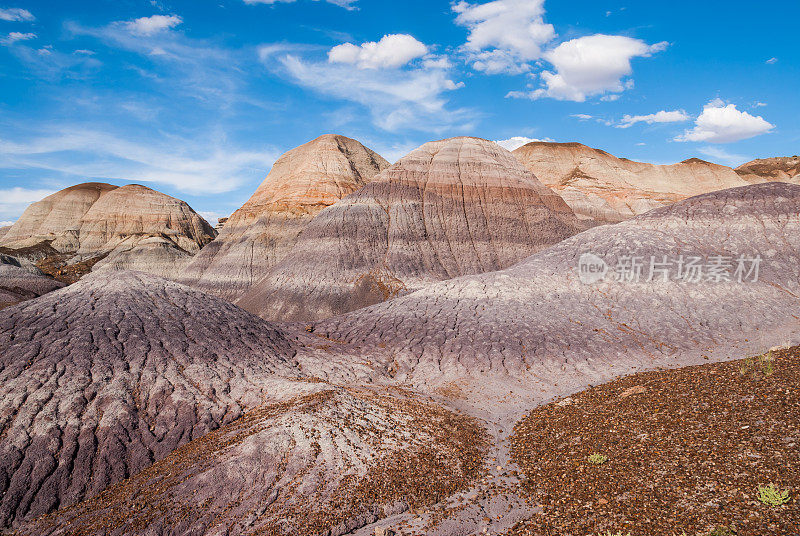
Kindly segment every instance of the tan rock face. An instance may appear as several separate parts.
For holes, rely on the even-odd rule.
[[[95,269],[129,269],[135,264],[138,269],[164,275],[174,275],[174,266],[188,256],[195,254],[215,237],[216,233],[203,218],[198,215],[185,202],[140,185],[133,184],[120,187],[99,183],[87,183],[68,188],[31,205],[0,240],[0,246],[16,250],[43,246],[63,256],[66,265],[104,256],[115,258],[114,262],[100,262]],[[161,255],[157,263],[151,266],[146,260],[131,254],[142,242],[155,237],[162,242]]]
[[[514,155],[545,184],[559,193],[579,217],[604,223],[621,221],[658,207],[674,203],[692,196],[748,184],[730,168],[695,159],[691,159],[674,165],[656,165],[621,159],[602,151],[577,143],[560,143],[534,142],[515,150]]]
[[[192,261],[183,274],[182,282],[231,300],[239,297],[268,273],[270,269],[289,253],[297,237],[314,216],[323,209],[363,186],[389,165],[382,157],[355,140],[337,135],[325,135],[285,153],[275,164],[267,177],[250,199],[225,222],[218,238],[206,248]]]
[[[748,182],[757,183],[768,181],[790,182],[796,184],[800,184],[800,156],[793,156],[791,157],[779,157],[754,160],[736,168],[735,172]]]
[[[455,138],[425,144],[386,170],[373,182],[320,213],[300,236],[293,252],[237,303],[267,318],[286,320],[313,320],[346,312],[391,298],[435,281],[504,268],[581,230],[576,217],[560,197],[537,181],[509,152],[492,142],[475,138]]]

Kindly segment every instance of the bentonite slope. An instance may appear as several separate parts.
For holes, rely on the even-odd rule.
[[[730,168],[696,159],[690,159],[674,165],[655,165],[618,158],[604,151],[588,147],[579,143],[532,142],[515,150],[514,155],[545,184],[559,193],[579,217],[603,223],[618,222],[659,207],[696,195],[729,188],[746,185],[746,181]]]
[[[6,527],[94,496],[109,485],[133,475],[189,441],[235,419],[272,396],[281,399],[295,382],[280,379],[300,374],[294,363],[295,346],[270,324],[226,302],[172,282],[134,271],[91,275],[72,286],[0,311],[0,526]]]
[[[616,225],[593,228],[529,258],[504,271],[460,278],[430,285],[412,294],[308,327],[316,337],[341,343],[340,351],[368,357],[376,372],[430,388],[452,382],[471,386],[464,392],[482,405],[494,384],[507,395],[510,383],[546,393],[560,393],[623,374],[656,366],[675,366],[705,357],[717,359],[760,352],[777,343],[797,341],[800,329],[800,186],[781,183],[765,183],[697,196]],[[585,285],[578,274],[582,256],[585,265],[609,266],[607,279]],[[751,259],[761,258],[757,282],[749,273],[736,274],[740,255],[745,273],[755,266]],[[317,366],[342,362],[332,353],[316,360]],[[651,257],[656,261],[653,278],[649,282]],[[612,276],[617,273],[626,279],[618,282]],[[639,283],[634,275],[641,265]]]
[[[248,310],[274,320],[315,320],[343,313],[386,300],[435,281],[503,268],[582,230],[573,213],[560,197],[537,181],[508,151],[493,143],[482,139],[462,137],[427,143],[403,158],[362,189],[319,214],[300,236],[293,252],[237,303]]]
[[[100,183],[85,183],[62,190],[28,207],[21,217],[0,240],[0,246],[13,250],[38,261],[49,258],[48,264],[61,268],[83,262],[93,262],[108,256],[115,257],[114,262],[95,264],[95,269],[130,269],[139,253],[130,254],[144,241],[155,238],[162,242],[163,248],[157,262],[151,264],[142,262],[134,263],[137,269],[165,275],[174,275],[177,265],[187,257],[195,254],[215,237],[216,233],[205,220],[192,210],[185,202],[143,186],[134,184],[121,187]]]
[[[339,536],[393,514],[426,507],[463,488],[478,476],[486,446],[485,434],[474,419],[458,415],[407,393],[387,390],[343,389],[316,383],[317,391],[285,402],[261,406],[236,421],[190,443],[126,481],[108,488],[94,499],[22,527],[19,534],[73,534],[78,526],[81,534],[128,535],[140,534],[165,535],[205,534],[212,535],[286,534]]]
[[[737,167],[735,171],[745,180],[749,182],[756,183],[767,181],[772,181],[791,182],[795,184],[800,183],[800,157],[796,156],[790,157],[778,157],[762,159],[757,159]]]
[[[189,285],[230,300],[238,298],[267,274],[269,270],[290,252],[299,234],[320,211],[363,186],[389,164],[382,157],[355,140],[340,135],[324,135],[286,153],[277,160],[269,174],[250,199],[225,222],[218,238],[198,255],[185,270],[180,280]]]
[[[64,286],[63,284],[48,277],[33,265],[32,263],[6,255],[0,253],[0,309],[40,296]]]

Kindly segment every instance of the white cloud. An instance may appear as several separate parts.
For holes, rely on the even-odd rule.
[[[544,0],[496,0],[482,4],[473,4],[463,1],[453,4],[452,9],[457,14],[456,23],[469,29],[467,41],[463,47],[476,70],[484,71],[490,74],[502,72],[516,73],[523,72],[529,68],[527,64],[540,58],[544,46],[555,38],[556,34],[552,25],[544,22]]]
[[[428,52],[428,47],[410,35],[404,34],[385,35],[379,42],[365,42],[359,46],[351,43],[347,43],[333,47],[328,54],[328,60],[332,63],[343,63],[355,65],[361,69],[397,68],[405,65],[415,59],[425,56]]]
[[[772,57],[766,61],[767,64],[772,65],[778,62],[778,58],[774,57]]]
[[[586,114],[571,114],[571,117],[578,119],[582,121],[586,121],[590,120],[594,118],[592,115]]]
[[[220,218],[224,218],[230,216],[227,214],[211,211],[202,211],[198,213],[214,228],[218,223]]]
[[[348,10],[354,10],[356,9],[355,5],[358,0],[324,0],[328,3],[342,7]],[[297,0],[244,0],[245,3],[250,5],[259,4],[263,4],[270,5],[278,3],[292,3]]]
[[[15,187],[8,189],[0,189],[0,218],[18,218],[28,205],[56,192],[55,190],[43,189],[28,189],[20,187]],[[13,221],[1,221],[0,227],[13,224]]]
[[[721,163],[732,167],[736,167],[753,159],[752,157],[743,155],[733,154],[718,147],[709,146],[698,149],[703,154],[714,159],[717,163]]]
[[[502,140],[496,140],[493,142],[510,151],[513,151],[529,143],[546,141],[547,142],[552,142],[553,140],[549,138],[543,139],[538,139],[519,136],[515,136],[508,139]]]
[[[454,82],[450,77],[447,70],[436,66],[407,69],[386,69],[379,72],[361,69],[354,65],[347,64],[309,61],[292,54],[277,56],[269,54],[263,56],[268,66],[297,84],[327,96],[360,104],[370,109],[375,124],[382,129],[393,131],[403,128],[437,132],[468,123],[469,111],[448,109],[444,93],[461,88],[463,84]]]
[[[15,220],[7,220],[5,221],[0,221],[0,227],[5,227],[13,225],[15,222]]]
[[[683,110],[675,110],[673,111],[660,111],[653,114],[632,116],[630,115],[625,115],[622,120],[621,124],[617,125],[618,128],[628,128],[638,123],[643,122],[648,124],[661,123],[669,123],[690,121],[691,117]]]
[[[4,39],[0,39],[0,43],[7,45],[9,45],[19,41],[31,40],[37,38],[36,34],[32,33],[10,32]]]
[[[662,51],[669,45],[665,42],[649,45],[641,40],[623,36],[597,34],[570,40],[545,53],[543,57],[555,67],[555,71],[544,71],[540,75],[546,87],[530,92],[510,92],[508,97],[537,99],[547,97],[556,99],[583,102],[589,97],[609,93],[620,93],[633,87],[633,80],[627,77],[632,74],[631,60],[636,57],[648,57],[655,53]]]
[[[174,15],[154,15],[150,17],[144,17],[123,23],[127,30],[135,35],[148,36],[176,27],[182,23],[182,17]]]
[[[0,168],[56,172],[70,180],[103,180],[112,179],[167,184],[183,192],[199,194],[214,194],[232,191],[249,181],[262,178],[279,154],[276,150],[265,152],[243,151],[218,141],[217,136],[211,136],[207,139],[184,139],[173,137],[142,142],[123,139],[107,132],[86,130],[70,125],[46,129],[49,133],[22,142],[10,141],[0,138]]]
[[[688,141],[718,143],[729,143],[754,137],[770,131],[775,127],[760,116],[753,116],[746,112],[739,111],[734,104],[725,104],[721,99],[714,99],[705,106],[701,115],[697,118],[693,129],[685,131],[683,135],[676,137],[675,141]]]
[[[0,8],[0,20],[14,22],[32,21],[36,19],[35,18],[30,11],[24,9],[18,8],[10,8],[4,9]]]

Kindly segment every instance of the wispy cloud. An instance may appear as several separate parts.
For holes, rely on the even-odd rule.
[[[692,118],[683,110],[677,110],[669,111],[664,110],[651,114],[630,116],[632,115],[625,115],[621,123],[616,127],[626,129],[638,123],[654,124],[655,123],[672,123],[689,121]]]
[[[717,162],[727,165],[731,167],[736,167],[754,159],[750,156],[740,155],[731,153],[719,147],[708,146],[698,149],[701,153],[713,159]]]
[[[0,43],[6,45],[10,45],[17,42],[31,40],[37,37],[35,33],[10,32],[5,38],[0,38]]]
[[[0,20],[12,22],[22,22],[35,20],[35,18],[31,12],[25,9],[19,8],[0,8]]]
[[[356,6],[358,0],[325,0],[326,2],[349,10],[353,10],[357,9]],[[271,5],[279,3],[293,3],[298,0],[244,0],[245,3],[252,5],[258,4]],[[313,0],[318,1],[320,0]]]
[[[174,28],[182,23],[182,17],[175,15],[152,15],[154,16],[138,18],[134,20],[119,23],[130,32],[135,35],[148,36]]]
[[[0,227],[12,224],[11,219],[17,219],[28,205],[56,192],[55,190],[45,189],[28,189],[20,187],[6,189],[0,189],[0,217],[7,221],[0,222]]]
[[[23,142],[0,139],[0,168],[22,170],[35,170],[55,172],[72,181],[89,179],[102,180],[112,179],[169,185],[182,192],[197,194],[211,194],[229,192],[258,177],[263,177],[279,154],[277,150],[261,151],[244,151],[215,140],[216,136],[205,139],[184,139],[173,137],[158,140],[134,141],[114,136],[105,131],[80,130],[74,126],[47,129],[52,133],[35,137]]]
[[[447,62],[428,61],[412,68],[389,68],[379,71],[359,68],[356,64],[336,63],[306,59],[296,54],[275,53],[274,45],[267,45],[267,54],[262,51],[261,56],[267,67],[296,84],[318,93],[335,99],[357,103],[367,108],[371,113],[373,123],[380,128],[393,132],[402,128],[436,132],[456,128],[466,128],[474,118],[473,112],[465,109],[450,109],[444,94],[461,88],[463,84],[453,81],[450,75]]]

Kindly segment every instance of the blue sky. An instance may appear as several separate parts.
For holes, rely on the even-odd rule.
[[[733,166],[756,157],[800,154],[800,51],[796,30],[800,1],[648,2],[582,0],[406,1],[348,0],[112,0],[71,2],[0,0],[0,222],[14,221],[27,204],[65,186],[92,179],[120,184],[139,182],[186,200],[211,219],[231,213],[249,197],[281,153],[329,131],[354,137],[393,161],[425,141],[459,135],[473,135],[494,140],[539,139],[578,141],[630,159],[669,164],[694,156]]]

